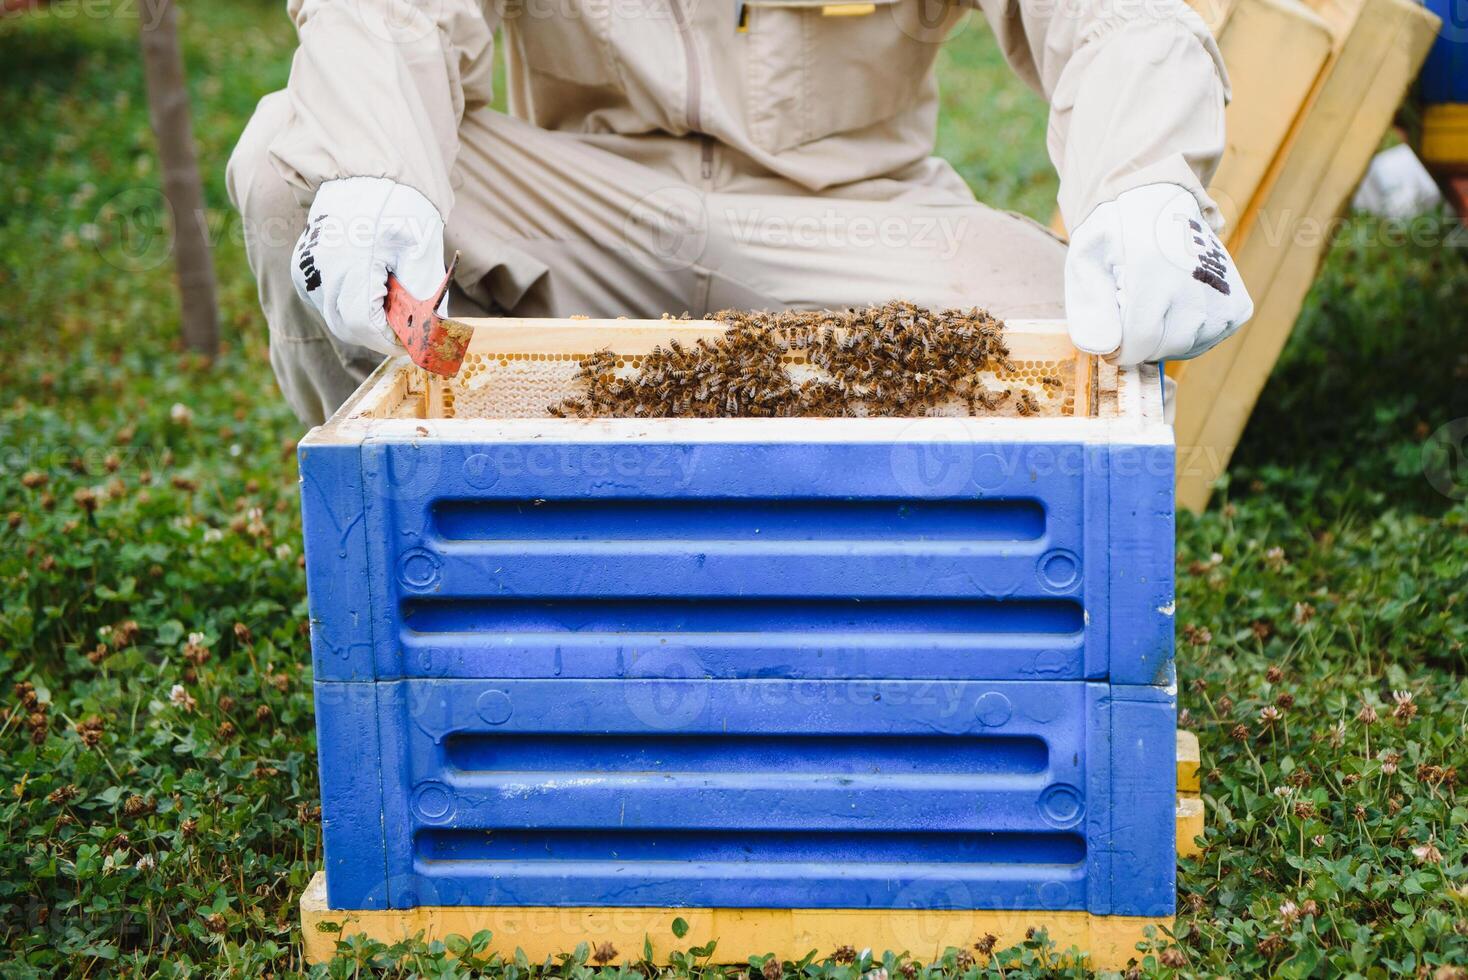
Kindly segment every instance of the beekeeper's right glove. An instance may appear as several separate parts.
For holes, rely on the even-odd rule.
[[[322,183],[310,208],[307,225],[294,250],[292,276],[299,296],[319,311],[333,334],[344,342],[389,354],[402,350],[386,319],[384,305],[390,271],[415,298],[429,297],[444,280],[444,221],[435,207],[417,190],[382,177],[352,177]],[[439,312],[446,315],[447,296]]]
[[[1105,356],[1121,366],[1198,356],[1236,332],[1252,315],[1254,307],[1231,256],[1209,227],[1193,194],[1179,185],[1160,183],[1131,189],[1096,207],[1073,233],[1065,268],[1066,311],[1073,343],[1081,350]]]

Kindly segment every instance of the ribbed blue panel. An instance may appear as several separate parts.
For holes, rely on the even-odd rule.
[[[615,677],[633,674],[648,656],[709,678],[862,676],[964,679],[1107,679],[1119,683],[1165,683],[1171,652],[1172,449],[1078,444],[942,446],[875,444],[742,444],[482,446],[427,442],[363,444],[360,472],[350,472],[338,446],[312,450],[303,460],[319,677],[343,680],[430,677]]]
[[[389,862],[395,875],[415,871],[419,888],[390,894],[394,905],[421,902],[423,888],[482,904],[729,906],[928,907],[1085,907],[1086,842],[1078,827],[1088,790],[1106,786],[1106,758],[1096,770],[1084,747],[1086,705],[1100,698],[1100,684],[1024,683],[638,680],[419,680],[380,685],[383,741],[403,746],[398,768],[385,770],[403,807],[388,810]]]
[[[328,854],[386,852],[383,875],[328,876],[329,899],[338,908],[407,907],[423,904],[1082,909],[1101,914],[1158,914],[1172,897],[1172,700],[1165,690],[1076,682],[552,680],[403,680],[368,685],[321,682],[322,689],[375,690],[377,741],[383,747],[381,820],[328,823]],[[323,769],[363,771],[365,738],[323,750]],[[360,703],[323,694],[321,703],[351,705],[363,723]]]

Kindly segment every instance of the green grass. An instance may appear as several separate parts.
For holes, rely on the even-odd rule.
[[[158,186],[130,19],[87,19],[78,3],[0,25],[0,337],[0,472],[0,661],[7,712],[0,728],[0,914],[7,974],[287,974],[302,970],[294,904],[321,857],[293,440],[299,432],[275,390],[266,361],[264,330],[222,184],[223,163],[256,98],[284,82],[293,38],[277,0],[187,5],[185,25],[196,127],[219,244],[216,252],[227,350],[212,367],[180,354],[170,271],[118,215]],[[1356,220],[1335,250],[1244,440],[1224,495],[1206,515],[1179,519],[1179,665],[1184,723],[1200,734],[1209,813],[1204,855],[1180,867],[1177,947],[1137,954],[1146,975],[1461,975],[1468,958],[1468,808],[1458,790],[1465,765],[1468,507],[1435,491],[1420,469],[1424,439],[1468,410],[1468,269],[1458,249],[1374,244],[1377,226]],[[1043,154],[1043,105],[1007,73],[986,30],[974,23],[945,51],[943,147],[985,200],[1045,219],[1055,188]],[[540,969],[474,957],[452,962],[442,948],[349,946],[331,970],[446,973],[467,962],[518,979]],[[889,956],[888,973],[1018,977],[1054,973],[1040,938],[989,963],[960,950],[920,969]],[[796,964],[801,974],[850,980],[880,962]],[[584,977],[594,972],[582,950],[555,970]],[[675,972],[704,970],[695,956]]]
[[[940,53],[941,107],[938,130],[938,149],[983,200],[993,206],[1022,213],[1047,225],[1056,207],[1058,179],[1045,151],[1047,105],[1039,94],[1022,84],[1007,66],[982,17],[970,13],[959,25]]]

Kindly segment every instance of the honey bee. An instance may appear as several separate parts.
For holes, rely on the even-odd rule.
[[[860,309],[768,312],[722,311],[707,317],[728,325],[722,337],[685,346],[674,339],[643,356],[632,375],[618,376],[619,359],[610,349],[596,352],[580,361],[576,378],[582,393],[549,408],[556,417],[792,417],[919,416],[933,413],[946,404],[963,404],[970,413],[993,412],[1015,395],[1011,389],[992,391],[981,380],[987,372],[1018,373],[1003,339],[1004,324],[982,309],[932,311],[904,301]],[[1022,392],[1016,409],[1023,415],[1040,411],[1032,394]],[[793,363],[805,363],[817,377],[797,381],[789,369]]]

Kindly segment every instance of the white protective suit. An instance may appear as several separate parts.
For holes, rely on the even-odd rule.
[[[247,248],[271,331],[272,361],[285,393],[304,422],[318,422],[348,395],[379,355],[341,343],[291,285],[291,254],[319,185],[348,177],[384,177],[420,191],[444,219],[446,249],[463,251],[450,310],[462,314],[646,316],[727,308],[838,307],[902,298],[937,307],[982,305],[1005,317],[1063,314],[1065,247],[1036,223],[979,205],[950,165],[932,155],[939,102],[933,68],[939,44],[964,14],[961,6],[936,0],[825,4],[790,0],[288,0],[301,39],[286,89],[263,99],[229,163],[228,187],[245,220]],[[1226,77],[1218,49],[1201,20],[1180,0],[979,0],[1011,67],[1050,101],[1048,150],[1061,178],[1059,201],[1067,227],[1076,228],[1100,205],[1146,185],[1174,184],[1191,194],[1210,223],[1218,213],[1203,187],[1223,150]],[[503,28],[510,116],[490,110],[495,27]]]

